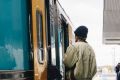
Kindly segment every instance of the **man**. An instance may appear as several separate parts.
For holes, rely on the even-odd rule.
[[[117,80],[120,80],[120,64],[119,62],[115,68],[115,70],[117,74]]]
[[[65,73],[67,73],[67,77],[70,78],[67,80],[92,80],[93,76],[95,75],[97,70],[96,67],[96,63],[95,54],[92,48],[87,42],[86,40],[88,32],[88,28],[85,26],[81,26],[77,28],[74,33],[75,33],[75,42],[77,42],[73,45],[70,45],[67,49],[67,50],[64,56],[64,61],[63,61],[66,67],[69,68],[67,72]]]

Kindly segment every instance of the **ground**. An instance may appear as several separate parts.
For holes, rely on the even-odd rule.
[[[116,80],[116,74],[114,73],[97,73],[93,79],[94,80]]]

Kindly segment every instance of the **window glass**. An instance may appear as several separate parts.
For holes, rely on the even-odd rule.
[[[50,0],[50,4],[52,5],[53,1],[54,0]]]
[[[55,33],[54,22],[51,18],[50,24],[50,28],[51,38],[51,54],[52,52],[51,56],[52,54],[51,59],[52,59],[51,62],[52,60],[52,65],[56,65],[56,57],[55,44]]]
[[[43,43],[43,31],[42,27],[43,29],[42,20],[42,15],[37,9],[36,13],[36,17],[37,27],[37,40],[38,50],[38,54],[37,52],[38,56],[38,60],[40,64],[43,63],[44,58],[44,54]]]

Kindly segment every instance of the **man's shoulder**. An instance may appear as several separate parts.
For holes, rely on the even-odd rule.
[[[87,50],[86,49],[90,51],[94,52],[93,48],[87,43],[83,42],[76,42],[74,46],[77,48],[82,48],[83,50]]]
[[[67,51],[76,51],[76,49],[77,49],[75,45],[69,45],[67,49]]]
[[[77,42],[76,41],[75,46],[80,46],[85,47],[89,46],[87,47],[91,46],[87,43],[83,42]]]

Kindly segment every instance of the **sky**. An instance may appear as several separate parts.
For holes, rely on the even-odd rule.
[[[87,39],[88,43],[92,46],[94,50],[96,55],[97,65],[99,66],[103,66],[110,65],[115,66],[120,60],[119,53],[120,53],[119,49],[120,51],[120,46],[118,45],[106,45],[102,43],[102,36],[103,32],[102,34],[103,26],[103,0],[59,0],[59,1],[66,12],[70,18],[74,26],[73,28],[73,32],[78,26],[83,25],[87,26],[89,30],[88,34],[88,38]]]

